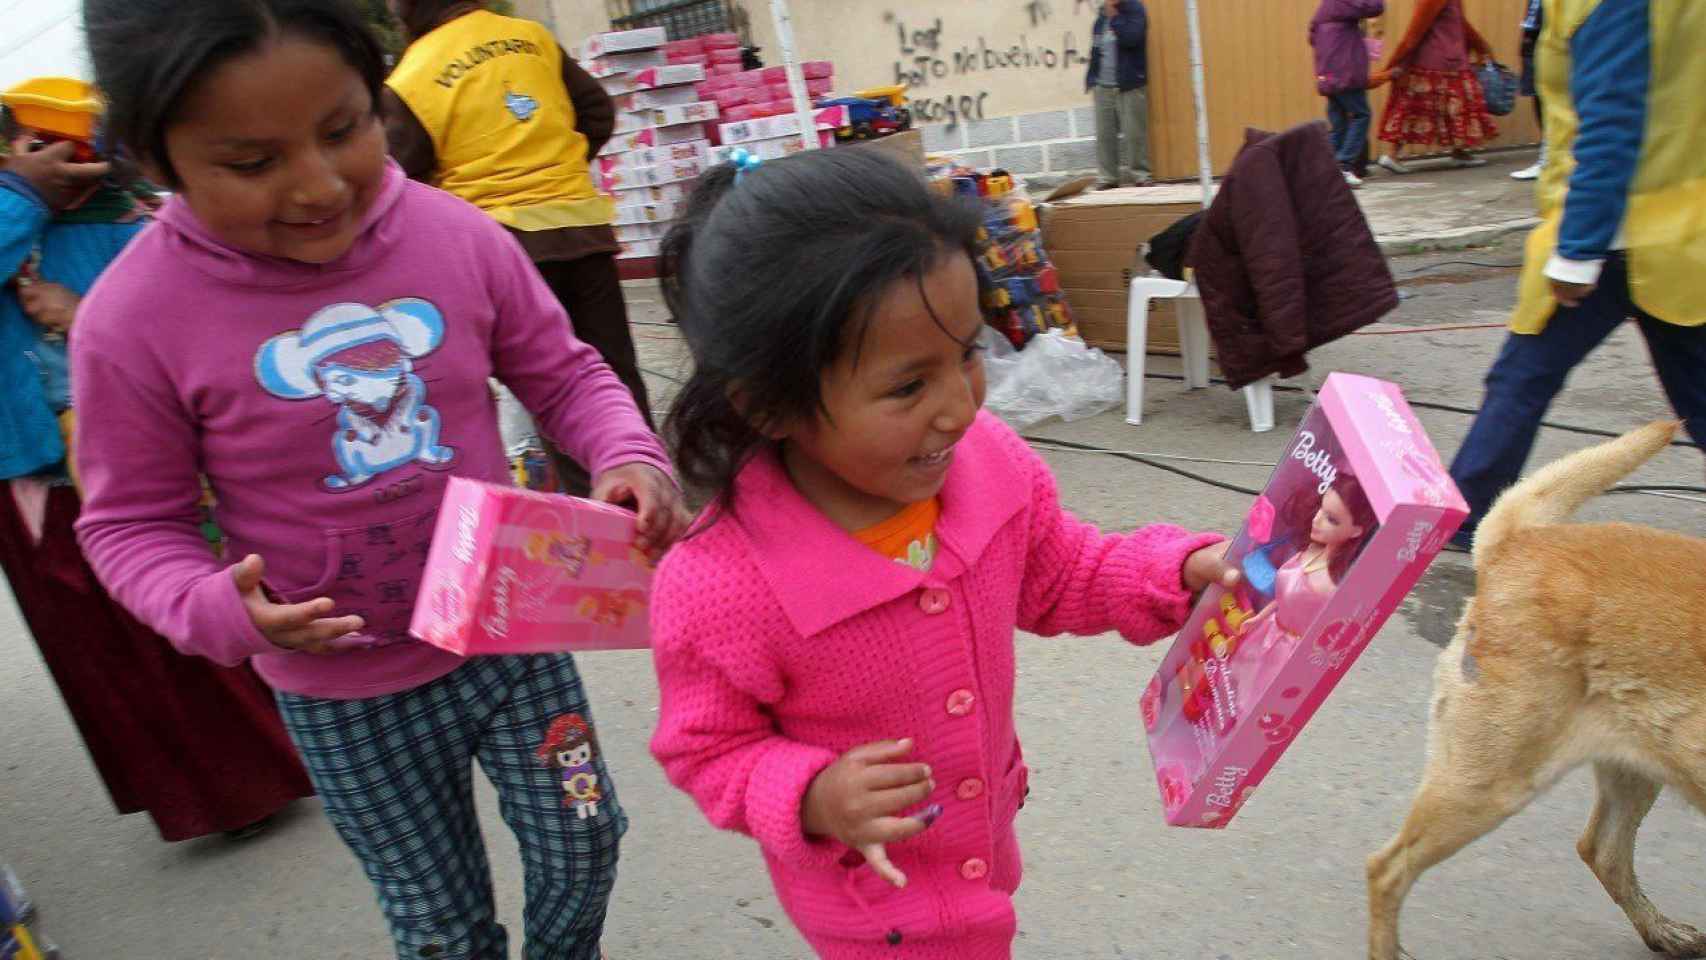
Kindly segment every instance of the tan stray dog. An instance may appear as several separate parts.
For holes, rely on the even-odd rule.
[[[1370,960],[1397,960],[1400,905],[1419,875],[1489,832],[1579,765],[1594,764],[1598,791],[1596,805],[1576,849],[1652,950],[1676,957],[1706,957],[1706,935],[1662,915],[1642,892],[1634,873],[1633,852],[1637,829],[1664,786],[1677,788],[1696,808],[1706,811],[1706,540],[1628,524],[1565,524],[1574,511],[1667,447],[1679,424],[1659,422],[1552,463],[1502,495],[1478,530],[1473,552],[1477,584],[1451,643],[1437,661],[1424,780],[1398,836],[1368,860]]]

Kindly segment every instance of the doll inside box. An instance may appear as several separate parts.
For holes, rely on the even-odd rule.
[[[1243,583],[1209,598],[1213,604],[1194,631],[1190,656],[1181,664],[1176,681],[1185,718],[1198,723],[1218,715],[1228,728],[1236,718],[1236,709],[1214,710],[1215,687],[1210,672],[1221,667],[1232,680],[1242,702],[1256,698],[1291,657],[1378,527],[1378,520],[1360,484],[1337,449],[1329,430],[1303,430],[1267,491],[1254,502],[1242,532],[1232,546],[1231,557],[1243,573]]]

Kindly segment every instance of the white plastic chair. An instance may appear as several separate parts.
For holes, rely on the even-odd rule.
[[[1128,310],[1128,399],[1127,422],[1134,425],[1142,423],[1149,303],[1152,298],[1167,298],[1175,301],[1186,389],[1204,388],[1210,386],[1209,363],[1209,334],[1199,294],[1194,284],[1161,277],[1140,276],[1132,279]],[[1271,376],[1243,388],[1253,432],[1267,432],[1274,428],[1272,388],[1275,377]]]

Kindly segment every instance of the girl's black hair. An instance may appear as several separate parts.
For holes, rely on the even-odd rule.
[[[843,148],[807,152],[738,173],[730,164],[705,172],[691,194],[686,212],[661,245],[663,295],[691,350],[695,369],[676,399],[665,426],[678,474],[689,488],[730,508],[732,481],[751,456],[768,443],[761,428],[819,414],[823,407],[820,377],[846,349],[858,350],[877,300],[896,281],[917,280],[950,256],[976,257],[980,219],[976,204],[932,190],[922,178],[885,155],[868,149]]]
[[[361,15],[348,0],[84,0],[84,23],[97,83],[107,100],[106,123],[112,140],[139,160],[154,165],[174,188],[179,182],[167,153],[165,131],[173,120],[177,106],[206,72],[234,57],[254,51],[280,34],[290,34],[331,47],[362,76],[376,107],[386,70],[383,50]]]

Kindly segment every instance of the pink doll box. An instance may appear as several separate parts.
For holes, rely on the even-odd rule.
[[[602,33],[588,38],[583,45],[582,59],[595,60],[618,54],[626,54],[662,48],[668,40],[665,27],[650,27],[625,31]]]
[[[1236,591],[1212,586],[1203,596],[1142,695],[1140,706],[1167,822],[1175,826],[1225,828],[1468,514],[1466,506],[1396,385],[1367,377],[1334,373],[1328,379],[1227,554],[1246,574]]]
[[[647,606],[653,568],[632,544],[636,531],[634,514],[612,506],[564,496],[451,478],[440,511],[410,629],[420,639],[462,656],[641,648],[649,647]]]

